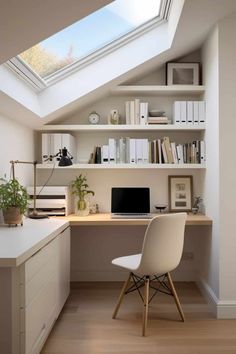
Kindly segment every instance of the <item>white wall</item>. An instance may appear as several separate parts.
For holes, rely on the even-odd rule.
[[[219,307],[218,311],[220,316],[229,316],[236,317],[236,284],[235,279],[236,259],[235,255],[236,245],[236,239],[235,235],[236,225],[236,163],[235,150],[236,128],[235,100],[236,88],[236,71],[235,67],[236,57],[236,46],[235,42],[236,24],[236,12],[230,16],[222,20],[219,24],[219,54],[220,104],[219,108],[220,120],[219,132],[220,150],[220,233],[220,274]],[[224,310],[227,306],[228,310]]]
[[[0,178],[10,178],[11,172],[11,167],[10,160],[14,160],[33,161],[35,156],[34,145],[34,134],[33,130],[18,123],[4,116],[0,115]],[[33,170],[32,166],[24,165],[20,164],[15,167],[16,176],[22,185],[26,186],[32,183]],[[2,220],[2,216],[0,212],[0,223]]]
[[[206,131],[205,135],[207,158],[207,166],[204,187],[204,195],[206,207],[206,214],[213,219],[212,234],[210,231],[206,237],[207,238],[201,239],[200,250],[199,268],[200,274],[200,280],[208,292],[216,302],[219,295],[219,208],[219,69],[218,46],[218,29],[216,26],[210,34],[203,47],[202,54],[203,82],[206,87],[205,97],[206,103]]]

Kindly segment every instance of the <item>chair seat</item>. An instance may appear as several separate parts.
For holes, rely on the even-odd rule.
[[[112,260],[112,264],[116,265],[129,270],[132,271],[136,270],[139,266],[141,258],[141,254],[137,254],[133,255],[127,256],[117,258]]]

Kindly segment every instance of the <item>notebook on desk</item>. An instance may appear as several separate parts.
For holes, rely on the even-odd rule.
[[[150,189],[145,187],[113,187],[111,193],[111,218],[152,218],[152,215],[150,213]]]

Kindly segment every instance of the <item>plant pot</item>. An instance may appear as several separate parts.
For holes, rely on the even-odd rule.
[[[76,209],[76,214],[79,216],[85,216],[89,215],[89,202],[87,200],[83,199],[79,199],[76,204],[77,208]]]
[[[4,210],[3,211],[4,223],[10,225],[16,225],[20,224],[23,225],[22,216],[23,218],[23,216],[20,211],[20,208],[16,207],[9,207],[8,209]]]

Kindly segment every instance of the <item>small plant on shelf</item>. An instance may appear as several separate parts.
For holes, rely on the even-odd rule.
[[[78,211],[78,215],[84,216],[89,214],[89,204],[85,197],[90,194],[93,195],[95,194],[94,191],[88,189],[89,187],[87,183],[87,177],[81,174],[71,183],[72,189],[72,194],[76,195],[78,198],[77,207]]]
[[[2,209],[5,223],[11,225],[23,224],[22,221],[23,214],[27,211],[28,207],[28,200],[29,198],[26,189],[19,183],[17,179],[13,178],[8,181],[2,178],[0,180],[0,209]]]

